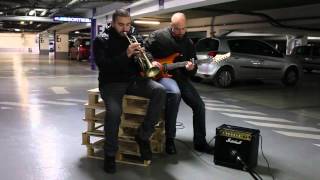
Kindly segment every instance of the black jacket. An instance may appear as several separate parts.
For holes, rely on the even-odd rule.
[[[162,29],[152,32],[148,38],[145,42],[145,48],[151,53],[154,58],[163,58],[168,56],[174,53],[179,53],[183,56],[179,56],[175,61],[177,62],[188,61],[192,58],[196,59],[196,55],[194,47],[192,40],[185,35],[184,37],[180,39],[176,39],[172,36],[171,32],[171,28],[166,28]],[[180,68],[176,70],[169,72],[175,76],[172,76],[176,79],[186,79],[186,78],[195,74],[197,70],[197,66],[194,70],[190,71],[188,71],[184,68]]]
[[[93,50],[94,58],[95,62],[98,67],[99,71],[99,84],[105,84],[111,82],[128,82],[138,76],[140,70],[138,65],[133,58],[128,58],[126,51],[129,45],[129,41],[124,37],[120,36],[113,27],[108,27],[103,34],[95,38],[93,45]],[[133,35],[137,35],[136,34],[133,27],[130,33]]]

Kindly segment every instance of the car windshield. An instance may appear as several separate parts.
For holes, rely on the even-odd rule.
[[[216,51],[218,50],[219,46],[219,42],[218,40],[206,38],[206,39],[199,40],[196,46],[196,51],[199,52]]]
[[[90,40],[83,40],[81,44],[84,46],[86,46],[86,47],[90,46]]]

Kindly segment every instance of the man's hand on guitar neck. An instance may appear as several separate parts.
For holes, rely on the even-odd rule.
[[[185,68],[189,71],[193,70],[195,67],[195,66],[191,61],[187,61],[186,66],[185,64]]]

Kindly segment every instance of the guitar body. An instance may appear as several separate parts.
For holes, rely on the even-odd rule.
[[[169,64],[173,64],[176,58],[177,57],[181,54],[179,53],[175,53],[173,54],[172,54],[164,58],[155,59],[155,61],[156,61],[163,65]],[[161,69],[160,73],[155,77],[156,80],[162,78],[169,78],[173,76],[169,74],[165,69]]]
[[[160,72],[154,79],[158,80],[157,79],[165,77],[169,78],[173,76],[168,73],[168,70],[171,70],[177,68],[184,67],[187,61],[181,62],[175,62],[176,57],[180,56],[180,53],[175,53],[173,54],[168,56],[168,57],[157,59],[154,60],[157,61],[161,64],[163,65],[163,67],[160,71]],[[195,61],[195,62],[193,61],[194,64],[198,64],[206,62],[207,63],[218,63],[230,57],[231,53],[230,52],[223,54],[218,54],[214,56],[216,57],[211,57],[204,59]]]

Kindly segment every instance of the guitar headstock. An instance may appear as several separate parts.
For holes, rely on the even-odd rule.
[[[217,63],[226,59],[230,57],[231,55],[231,54],[229,51],[228,53],[222,54],[216,54],[215,57],[212,57],[212,63]]]

